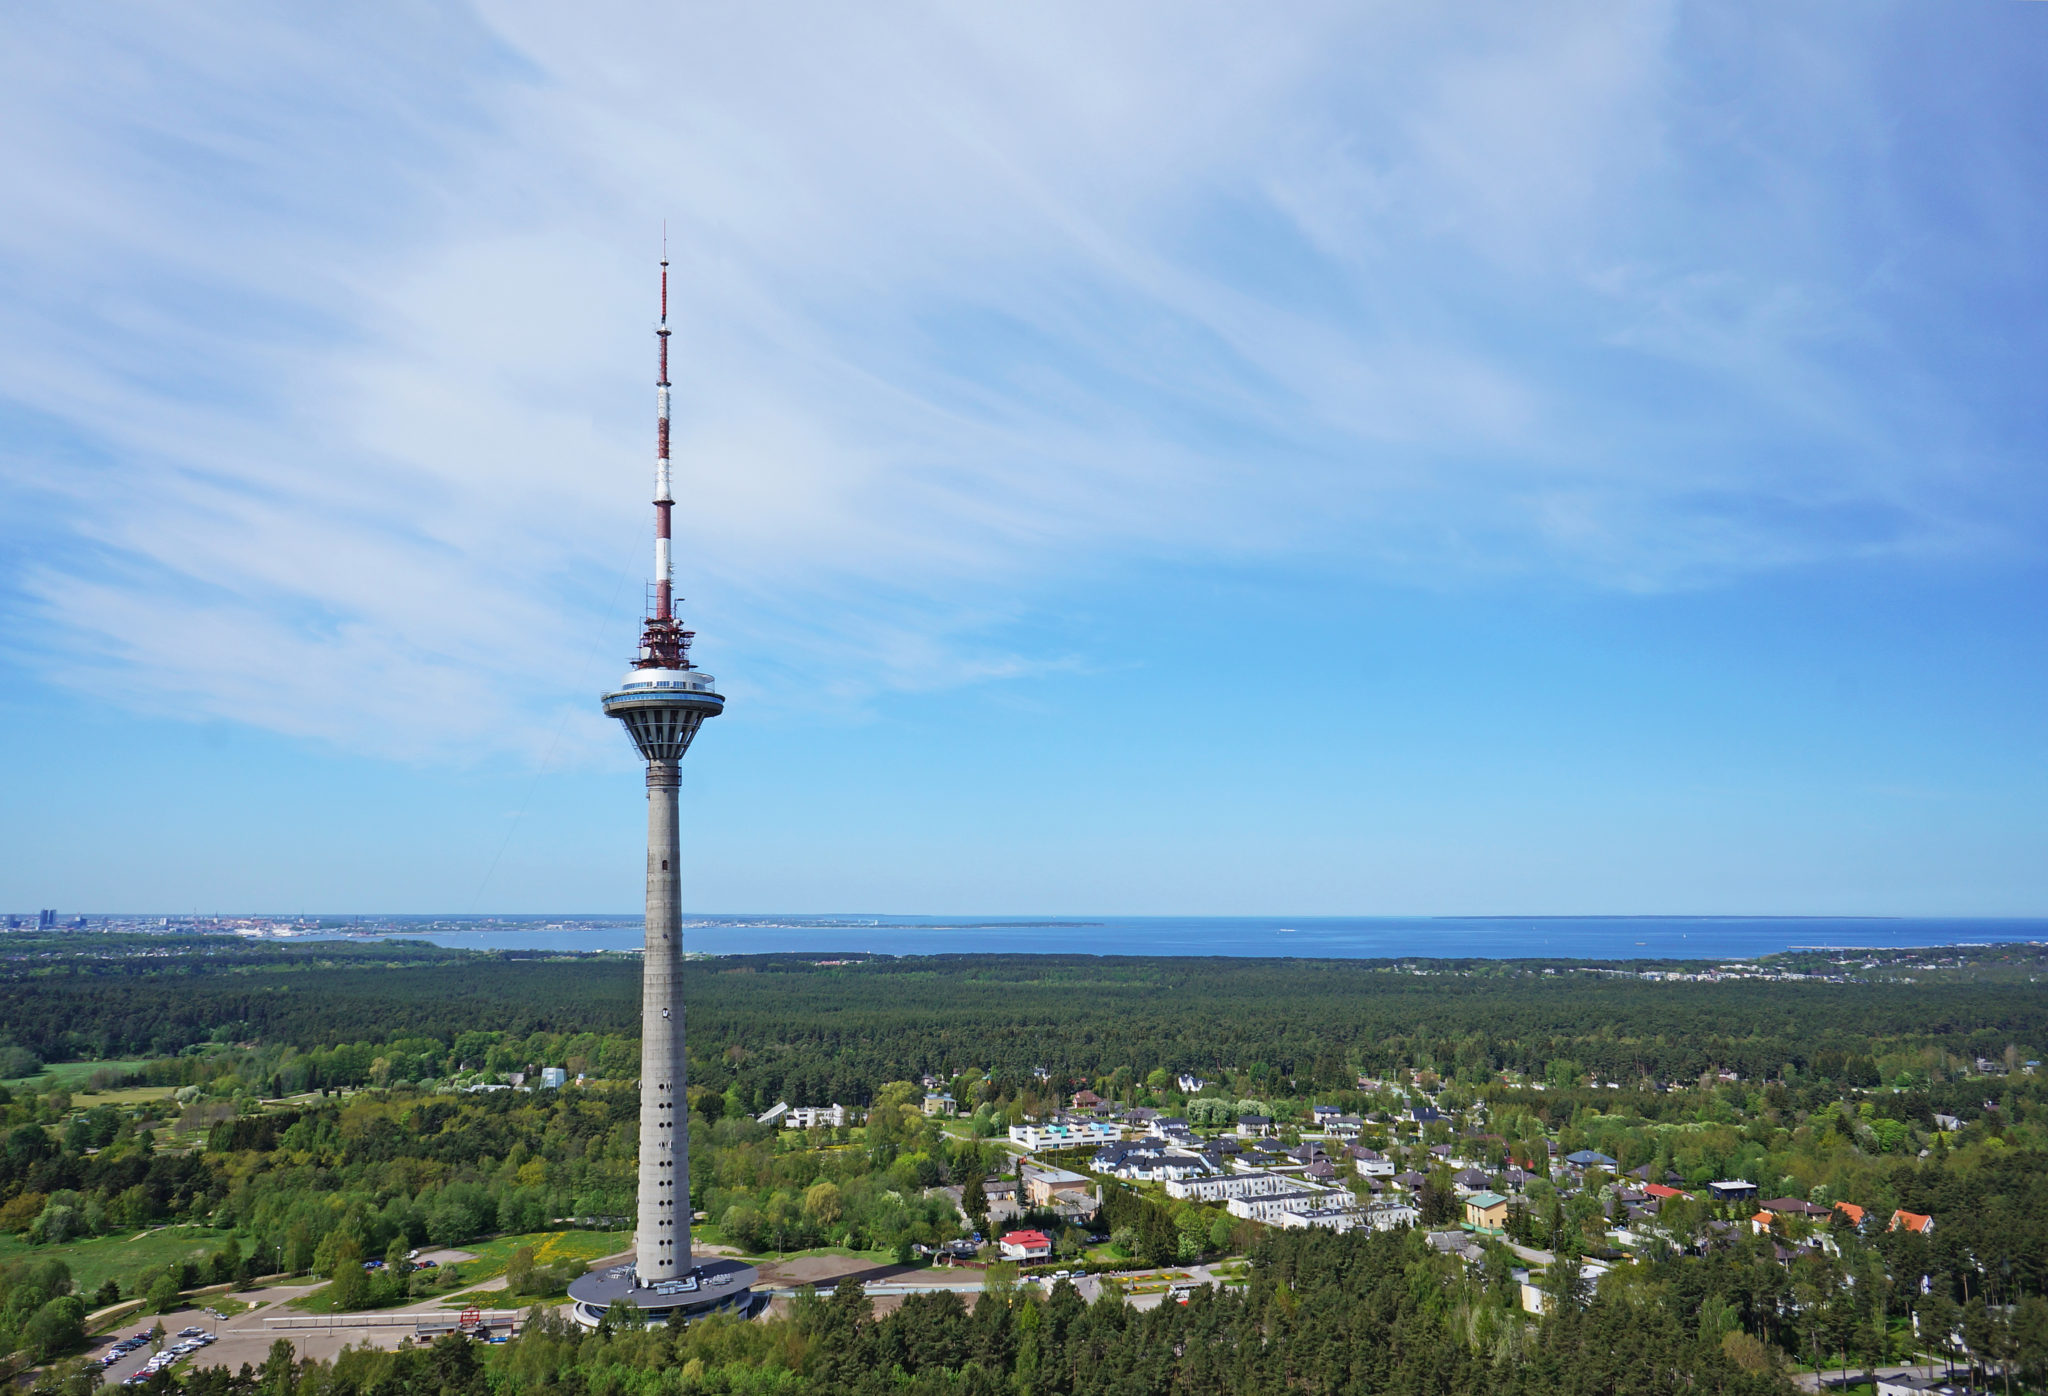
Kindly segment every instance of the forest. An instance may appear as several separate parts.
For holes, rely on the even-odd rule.
[[[1252,1094],[1339,1089],[1407,1067],[1479,1082],[1507,1071],[1540,1077],[1559,1060],[1616,1083],[1691,1081],[1722,1068],[1742,1078],[1845,1078],[1848,1070],[1929,1084],[1941,1059],[2000,1055],[2015,1044],[2035,1058],[2048,1040],[2048,1001],[2019,965],[1987,957],[1982,974],[1908,983],[1649,982],[1628,974],[1591,977],[1564,961],[1338,961],[1058,956],[729,956],[694,960],[686,981],[692,1079],[759,1110],[774,1102],[865,1104],[884,1083],[975,1070],[1017,1094],[1044,1080],[1059,1088],[1124,1071],[1135,1082],[1157,1073],[1244,1076]],[[24,937],[0,965],[0,1044],[52,1061],[174,1056],[205,1044],[252,1043],[276,1050],[282,1086],[365,1084],[374,1062],[360,1048],[395,1043],[388,1079],[442,1079],[468,1065],[502,1069],[475,1047],[482,1033],[508,1062],[536,1038],[563,1043],[599,1075],[630,1074],[637,1059],[638,961],[630,956],[448,951],[422,942],[244,944],[226,939],[105,935],[86,953],[70,942]],[[377,1043],[362,1042],[364,1023],[380,1025]]]
[[[1013,1166],[1004,1127],[1054,1110],[1079,1088],[1224,1130],[1246,1104],[1274,1114],[1291,1145],[1315,1103],[1363,1116],[1366,1141],[1429,1176],[1421,1197],[1433,1225],[1456,1215],[1437,1147],[1455,1138],[1489,1169],[1519,1159],[1535,1173],[1509,1239],[1613,1263],[1538,1321],[1522,1311],[1505,1248],[1471,1264],[1423,1247],[1420,1236],[1275,1232],[1145,1188],[1108,1183],[1091,1268],[1246,1254],[1245,1287],[1150,1311],[1001,1281],[977,1303],[926,1295],[878,1317],[853,1290],[817,1297],[767,1321],[706,1323],[681,1333],[572,1330],[539,1320],[510,1348],[370,1353],[182,1377],[191,1391],[571,1390],[1436,1391],[1783,1390],[1786,1371],[1825,1352],[1868,1363],[1935,1348],[2037,1385],[2048,1339],[2048,1094],[2039,948],[2003,947],[1945,974],[1873,982],[1644,980],[1629,967],[1532,962],[1323,962],[1031,957],[719,957],[689,964],[691,1198],[702,1236],[759,1256],[831,1248],[903,1261],[970,1228],[947,1192]],[[409,1267],[412,1248],[630,1225],[637,1137],[637,963],[628,957],[476,954],[415,943],[248,945],[222,938],[13,936],[0,960],[0,1044],[24,1070],[0,1094],[0,1346],[65,1381],[90,1310],[129,1297],[157,1312],[195,1285],[288,1274],[330,1278],[329,1309],[375,1308],[435,1294],[457,1277]],[[1613,1250],[1602,1190],[1551,1171],[1553,1156],[1588,1149],[1696,1192],[1717,1177],[1753,1177],[1771,1194],[1937,1216],[1933,1232],[1851,1231],[1787,1260],[1811,1227],[1752,1237],[1739,1207],[1677,1202],[1631,1256]],[[66,1268],[96,1244],[169,1226],[195,1239],[186,1253],[104,1276]],[[866,1120],[847,1128],[775,1131],[751,1117],[777,1102],[865,1106]],[[527,1247],[512,1297],[547,1301],[574,1272],[537,1262]],[[961,1119],[926,1118],[920,1077],[952,1091]],[[510,1089],[546,1065],[568,1072],[564,1089]],[[1426,1097],[1446,1118],[1416,1124],[1404,1106]]]

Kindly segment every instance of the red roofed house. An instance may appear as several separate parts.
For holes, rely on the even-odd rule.
[[[1934,1219],[1928,1215],[1916,1214],[1897,1209],[1891,1217],[1890,1230],[1904,1229],[1923,1235],[1931,1235],[1934,1228]]]
[[[1855,1204],[1837,1201],[1833,1204],[1833,1208],[1848,1220],[1853,1227],[1860,1229],[1865,1223],[1867,1214],[1865,1209]]]
[[[1643,1190],[1648,1196],[1663,1200],[1688,1197],[1689,1195],[1678,1189],[1661,1184],[1649,1183],[1644,1186]]]
[[[1760,1210],[1750,1218],[1750,1223],[1754,1232],[1760,1235],[1768,1235],[1772,1233],[1773,1224],[1777,1219],[1777,1214],[1764,1210]]]
[[[1041,1260],[1050,1258],[1052,1247],[1051,1239],[1041,1232],[1034,1230],[1009,1232],[1000,1238],[999,1248],[1004,1260]]]
[[[1085,1088],[1073,1095],[1072,1104],[1074,1109],[1092,1109],[1102,1104],[1102,1099],[1091,1089]]]

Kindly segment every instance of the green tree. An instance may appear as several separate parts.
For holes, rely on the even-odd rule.
[[[20,1342],[38,1361],[44,1361],[83,1346],[85,1310],[84,1302],[74,1295],[63,1295],[49,1301],[36,1310],[22,1330]]]
[[[1551,1300],[1552,1313],[1560,1315],[1583,1308],[1587,1298],[1588,1286],[1582,1272],[1580,1247],[1576,1227],[1559,1228],[1564,1234],[1554,1242],[1553,1259],[1544,1276],[1544,1290]]]
[[[367,1307],[370,1301],[370,1281],[363,1268],[360,1251],[353,1240],[345,1239],[335,1247],[335,1257],[330,1274],[330,1303],[335,1311],[350,1312]]]
[[[972,1172],[962,1190],[962,1212],[972,1223],[975,1229],[985,1236],[989,1233],[989,1205],[984,1181],[981,1171],[977,1166]]]
[[[158,1275],[147,1291],[144,1307],[147,1312],[158,1314],[170,1312],[181,1306],[182,1298],[177,1275],[174,1270],[169,1269]]]
[[[519,1297],[535,1291],[534,1279],[537,1266],[534,1250],[529,1246],[520,1246],[508,1260],[505,1272],[506,1288],[509,1293]]]

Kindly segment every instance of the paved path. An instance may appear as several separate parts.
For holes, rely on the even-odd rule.
[[[1839,1367],[1826,1368],[1819,1372],[1807,1372],[1795,1374],[1792,1382],[1801,1389],[1808,1391],[1819,1391],[1835,1384],[1850,1385],[1860,1384],[1864,1378],[1864,1369],[1859,1366],[1852,1366],[1846,1370]],[[1929,1377],[1939,1373],[1944,1369],[1936,1363],[1917,1366],[1880,1366],[1875,1369],[1880,1376],[1889,1377],[1898,1376]]]

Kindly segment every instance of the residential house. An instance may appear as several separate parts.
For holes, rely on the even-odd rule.
[[[1617,1168],[1617,1160],[1602,1153],[1592,1150],[1580,1150],[1565,1156],[1564,1162],[1580,1168],[1600,1167],[1611,1171]]]
[[[1309,1213],[1331,1210],[1331,1203],[1343,1200],[1342,1195],[1326,1189],[1297,1185],[1287,1190],[1232,1198],[1226,1202],[1226,1210],[1232,1215],[1271,1225],[1281,1225],[1278,1219],[1285,1213]]]
[[[1295,1210],[1284,1210],[1276,1213],[1269,1223],[1279,1229],[1298,1229],[1321,1228],[1341,1233],[1364,1228],[1371,1224],[1368,1213],[1357,1206],[1339,1202],[1326,1206],[1305,1207]]]
[[[1205,1202],[1226,1201],[1232,1198],[1291,1190],[1299,1186],[1293,1179],[1262,1172],[1242,1172],[1215,1176],[1167,1181],[1165,1192],[1172,1198]]]
[[[1027,1202],[1034,1207],[1066,1207],[1091,1205],[1096,1201],[1092,1183],[1085,1176],[1063,1169],[1026,1166],[1023,1171],[1024,1196]]]
[[[1038,1230],[1022,1230],[1004,1234],[999,1241],[999,1250],[1003,1259],[1021,1261],[1049,1260],[1052,1252],[1052,1239]]]
[[[1901,1209],[1894,1212],[1892,1216],[1889,1229],[1894,1231],[1902,1229],[1925,1236],[1932,1236],[1934,1229],[1934,1219],[1931,1215],[1916,1214]]]
[[[1443,1254],[1458,1255],[1469,1264],[1484,1258],[1484,1250],[1462,1231],[1453,1230],[1428,1233],[1426,1243],[1433,1249]]]
[[[950,1092],[935,1092],[925,1094],[922,1104],[923,1113],[927,1116],[953,1116],[958,1114],[957,1103]]]
[[[1073,1094],[1071,1099],[1072,1107],[1077,1110],[1093,1110],[1104,1103],[1101,1097],[1090,1089],[1085,1088]]]
[[[1867,1217],[1866,1209],[1855,1204],[1839,1201],[1833,1204],[1833,1211],[1843,1216],[1853,1228],[1859,1231],[1863,1230]]]
[[[1481,1169],[1469,1168],[1455,1173],[1452,1178],[1456,1191],[1463,1195],[1490,1191],[1492,1181],[1488,1174]]]
[[[1263,1137],[1274,1133],[1274,1123],[1271,1117],[1259,1115],[1238,1116],[1236,1124],[1236,1131],[1239,1136],[1245,1138]]]
[[[1355,1171],[1366,1177],[1391,1177],[1394,1171],[1394,1164],[1383,1154],[1367,1146],[1351,1145],[1346,1148],[1346,1155],[1352,1159]]]
[[[1195,1095],[1210,1083],[1202,1078],[1191,1074],[1183,1073],[1176,1077],[1177,1088],[1185,1095]]]
[[[1755,1197],[1758,1189],[1754,1183],[1742,1180],[1723,1180],[1708,1183],[1708,1190],[1715,1199],[1720,1201],[1743,1200]]]
[[[1508,1211],[1508,1199],[1503,1195],[1489,1191],[1478,1191],[1465,1198],[1464,1213],[1466,1227],[1496,1235],[1504,1230]]]
[[[841,1128],[849,1124],[849,1113],[845,1106],[837,1104],[825,1107],[792,1106],[784,1121],[786,1127],[805,1129],[818,1127]]]
[[[1143,1140],[1106,1145],[1093,1156],[1090,1166],[1098,1172],[1124,1179],[1139,1181],[1154,1181],[1207,1176],[1221,1169],[1199,1153],[1157,1141]]]
[[[1830,1209],[1789,1197],[1781,1197],[1760,1203],[1762,1209],[1782,1216],[1821,1220],[1827,1219],[1830,1214]]]
[[[1033,1152],[1049,1149],[1061,1149],[1105,1144],[1119,1140],[1122,1132],[1119,1126],[1108,1122],[1067,1119],[1038,1125],[1031,1124],[1011,1126],[1008,1131],[1008,1138]]]
[[[1414,1226],[1420,1224],[1420,1213],[1412,1204],[1398,1201],[1376,1202],[1367,1205],[1366,1211],[1369,1225],[1376,1230],[1392,1230],[1402,1226]]]

